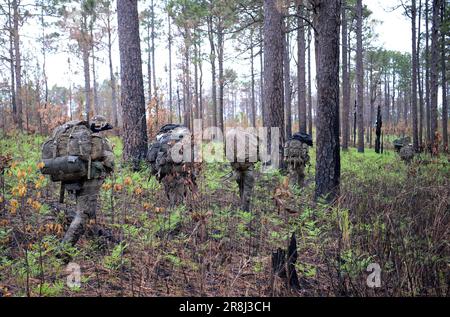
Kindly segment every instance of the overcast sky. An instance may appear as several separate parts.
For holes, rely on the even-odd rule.
[[[366,0],[362,2],[373,12],[372,18],[381,22],[374,28],[379,37],[372,46],[382,46],[386,49],[404,52],[410,52],[410,46],[411,37],[410,24],[406,18],[402,15],[402,8],[392,12],[392,7],[399,1],[395,0]],[[74,54],[63,53],[62,52],[49,54],[47,64],[47,73],[50,86],[55,84],[63,86],[68,86],[70,81],[80,85],[83,83],[81,59]],[[157,56],[156,71],[157,75],[162,81],[162,85],[167,85],[167,76],[168,56],[166,42],[162,39],[157,43],[156,58]],[[231,45],[226,47],[226,54],[227,62],[225,66],[235,69],[241,75],[250,73],[250,67],[247,61],[238,60],[234,56],[237,54]],[[103,63],[97,63],[97,69],[98,83],[109,77],[106,51],[97,53],[98,57],[103,60]],[[115,41],[114,58],[113,63],[117,70],[119,63],[118,44],[117,37]],[[39,46],[32,38],[26,35],[21,38],[29,45],[33,46],[39,51]],[[39,27],[28,26],[23,33],[29,33],[39,32]],[[72,62],[72,72],[76,71],[77,75],[70,75],[67,62],[69,56]],[[209,71],[209,67],[208,63],[204,63],[204,71],[207,75]],[[205,87],[209,85],[209,76],[205,75]],[[174,55],[174,66],[178,63],[178,58]],[[176,86],[174,83],[174,91]]]

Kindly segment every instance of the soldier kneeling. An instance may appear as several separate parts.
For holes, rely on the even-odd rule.
[[[60,202],[63,203],[65,190],[74,194],[76,199],[76,211],[64,236],[63,241],[73,246],[85,232],[88,220],[95,219],[98,196],[102,184],[106,176],[114,170],[114,156],[112,148],[108,140],[100,135],[101,131],[112,129],[112,127],[103,116],[97,115],[89,122],[76,120],[68,122],[56,128],[51,137],[42,145],[42,159],[44,166],[41,170],[42,174],[50,175],[52,182],[61,182]]]
[[[289,181],[291,186],[296,185],[302,188],[303,184],[305,175],[305,169],[306,165],[310,163],[310,158],[308,152],[308,147],[313,145],[312,139],[310,135],[305,133],[298,132],[293,135],[286,143],[284,147],[284,159],[287,166]]]

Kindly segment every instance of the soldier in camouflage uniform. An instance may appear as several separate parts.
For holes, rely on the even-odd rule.
[[[54,130],[52,136],[42,145],[42,156],[43,166],[40,172],[51,176],[51,180],[55,182],[61,182],[60,203],[64,202],[64,194],[66,190],[76,196],[76,211],[66,215],[66,219],[70,224],[63,238],[63,242],[74,246],[85,231],[88,220],[95,219],[99,190],[106,176],[114,170],[114,156],[112,148],[108,140],[100,135],[101,131],[112,129],[112,127],[103,116],[98,115],[93,117],[90,123],[78,120],[71,121],[59,126]],[[102,231],[98,230],[97,235]]]
[[[404,162],[408,164],[413,160],[414,156],[414,150],[412,145],[410,144],[406,145],[401,148],[399,153],[400,157]]]
[[[63,242],[75,245],[86,229],[86,225],[88,221],[96,218],[96,211],[99,193],[101,187],[106,176],[114,170],[114,156],[112,147],[107,138],[100,136],[100,132],[113,128],[108,122],[105,117],[98,115],[93,117],[90,123],[90,127],[93,133],[92,137],[100,137],[103,144],[103,156],[101,160],[92,163],[92,168],[96,170],[93,173],[96,177],[73,184],[65,184],[67,191],[75,193],[76,203],[76,212],[63,238]]]
[[[147,157],[152,173],[163,184],[170,206],[175,206],[183,203],[189,192],[195,192],[197,187],[196,182],[196,174],[192,160],[192,156],[189,158],[184,156],[189,156],[189,147],[192,151],[191,142],[191,133],[188,128],[175,124],[167,124],[160,129],[154,142],[150,145]]]
[[[409,164],[412,160],[414,157],[415,152],[413,147],[411,143],[411,138],[408,136],[394,140],[393,143],[394,147],[396,151],[397,152],[398,152],[400,157],[405,163]]]
[[[284,160],[287,166],[288,174],[290,185],[303,186],[305,175],[305,169],[306,165],[310,163],[310,158],[308,153],[309,149],[308,147],[312,145],[312,141],[311,137],[307,134],[303,133],[295,133],[292,138],[288,140],[285,144],[284,149]]]
[[[250,206],[253,189],[255,184],[254,167],[258,157],[258,140],[257,135],[243,129],[235,128],[227,132],[227,157],[230,162],[234,176],[239,188],[240,201],[241,209],[244,211],[250,211]]]
[[[411,143],[411,138],[408,136],[404,137],[402,137],[394,140],[393,142],[394,148],[396,152],[400,152],[401,148]]]

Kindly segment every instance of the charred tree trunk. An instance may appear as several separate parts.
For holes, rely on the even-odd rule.
[[[446,55],[446,35],[444,31],[443,25],[445,20],[446,10],[446,1],[441,0],[441,63],[442,85],[442,127],[443,129],[442,133],[443,147],[444,151],[448,152],[448,111],[447,88],[447,78]]]
[[[123,155],[125,161],[132,162],[135,169],[139,169],[139,162],[145,158],[147,151],[147,137],[146,116],[144,90],[143,85],[141,51],[139,33],[139,25],[137,5],[137,0],[117,0],[118,27],[119,43],[121,71],[121,105],[123,118],[124,138],[124,146]]]
[[[382,107],[378,106],[377,111],[376,131],[375,147],[375,151],[376,153],[380,153],[381,149],[381,137],[382,121],[381,108]]]
[[[323,196],[327,201],[331,201],[335,199],[339,193],[340,175],[340,156],[339,133],[339,39],[340,11],[341,0],[314,0],[314,6],[315,43],[317,50],[317,65],[316,74],[318,89],[317,120],[316,118],[317,133],[316,142],[317,146],[316,167],[315,181],[316,181],[315,195],[316,199]]]
[[[284,46],[283,23],[283,18],[281,2],[274,0],[264,0],[264,90],[264,97],[268,112],[266,115],[267,119],[264,123],[266,127],[278,127],[280,136],[279,143],[279,153],[281,153],[284,143],[285,134],[284,127],[284,109],[283,86],[283,50]],[[269,142],[269,149],[273,152],[278,150],[272,147]]]

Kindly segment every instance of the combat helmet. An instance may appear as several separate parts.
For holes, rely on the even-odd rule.
[[[90,127],[93,132],[98,132],[113,129],[113,127],[104,116],[100,115],[95,115],[90,121]]]

